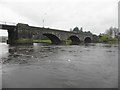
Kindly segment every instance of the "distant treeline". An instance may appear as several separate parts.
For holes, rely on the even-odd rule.
[[[105,31],[106,32],[101,34],[101,32],[99,36],[99,41],[105,43],[118,43],[119,38],[118,40],[119,36],[119,33],[120,35],[119,30],[119,29],[115,27],[111,27]]]

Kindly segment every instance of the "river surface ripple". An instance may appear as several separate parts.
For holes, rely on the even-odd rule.
[[[2,83],[2,87],[5,88],[117,88],[118,86],[118,45],[100,44],[77,45],[48,45],[36,44],[36,43],[32,46],[10,46],[4,43],[0,43],[0,50],[3,52],[0,52],[0,65],[2,66],[0,69],[2,72]]]

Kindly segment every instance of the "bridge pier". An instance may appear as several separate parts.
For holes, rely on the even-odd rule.
[[[15,44],[17,39],[17,33],[18,32],[14,31],[14,29],[10,29],[12,30],[8,30],[8,39],[7,44]]]

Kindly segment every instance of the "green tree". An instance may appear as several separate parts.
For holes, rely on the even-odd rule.
[[[102,34],[101,36],[100,34],[100,38],[101,42],[108,42],[109,41],[111,37],[110,36],[106,34]]]

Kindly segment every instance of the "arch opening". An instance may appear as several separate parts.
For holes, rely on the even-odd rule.
[[[46,34],[42,34],[47,37],[51,40],[52,44],[60,44],[61,42],[61,40],[55,35],[48,33],[44,33]]]
[[[0,29],[0,42],[5,43],[7,43],[8,37],[8,32],[9,31]]]
[[[81,41],[80,40],[77,36],[70,36],[69,38],[71,41],[72,46],[73,45],[77,45],[80,44]]]
[[[91,43],[92,41],[90,37],[86,37],[84,40],[84,43]]]

